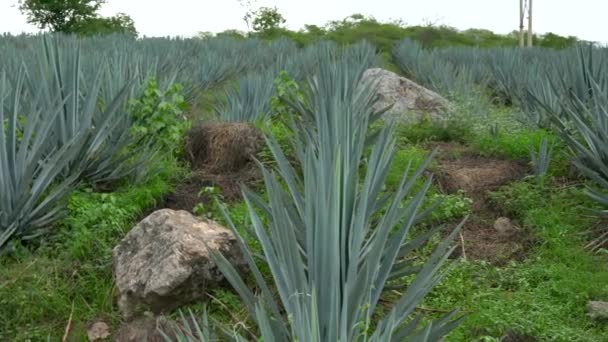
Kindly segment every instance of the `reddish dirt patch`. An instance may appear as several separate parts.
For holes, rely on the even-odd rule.
[[[245,185],[252,187],[261,182],[258,170],[254,165],[250,164],[244,169],[236,172],[225,174],[215,174],[204,171],[196,171],[188,178],[178,184],[172,193],[164,197],[161,207],[176,210],[185,210],[191,212],[194,207],[200,203],[208,203],[212,198],[199,194],[204,187],[215,187],[219,188],[223,200],[229,202],[241,199],[241,186]]]
[[[474,260],[484,260],[497,265],[503,264],[511,260],[521,261],[525,258],[526,252],[534,242],[523,228],[518,227],[514,224],[513,229],[507,233],[499,232],[494,226],[495,221],[501,216],[499,212],[495,212],[487,199],[488,192],[494,191],[501,186],[525,176],[528,169],[526,163],[502,159],[484,157],[461,145],[443,143],[430,146],[438,148],[438,163],[439,175],[437,183],[441,190],[451,194],[463,189],[467,196],[473,200],[472,213],[464,227],[459,242],[460,246],[451,257],[465,256]]]
[[[517,227],[512,231],[505,234],[497,232],[494,227],[495,215],[487,216],[487,213],[473,212],[463,228],[462,233],[462,240],[464,240],[464,244],[459,240],[459,246],[451,256],[452,258],[459,257],[465,257],[474,260],[483,260],[499,266],[503,265],[512,260],[517,261],[523,261],[526,257],[527,252],[535,242],[524,229]]]

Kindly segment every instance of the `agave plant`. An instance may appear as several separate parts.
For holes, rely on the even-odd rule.
[[[328,63],[321,66],[319,74],[310,80],[311,97],[307,103],[294,107],[298,115],[310,119],[301,121],[294,119],[294,129],[299,130],[294,143],[300,163],[296,170],[289,162],[274,138],[268,137],[267,142],[277,162],[274,172],[261,166],[268,198],[267,202],[247,188],[243,192],[255,235],[260,243],[274,283],[269,285],[264,279],[256,261],[227,215],[225,216],[238,241],[258,286],[259,294],[255,293],[221,254],[212,254],[215,262],[238,293],[258,328],[259,336],[244,336],[224,331],[229,339],[243,341],[258,338],[266,341],[402,341],[407,338],[423,341],[437,341],[459,323],[455,311],[424,324],[414,313],[416,307],[442,276],[441,268],[450,252],[450,240],[456,231],[435,250],[421,266],[410,255],[428,239],[429,233],[416,237],[410,236],[412,226],[421,216],[419,208],[432,180],[428,179],[420,191],[414,191],[414,184],[424,170],[404,170],[403,180],[393,195],[384,194],[382,190],[395,150],[392,128],[386,127],[368,147],[369,124],[373,117],[371,107],[373,96],[372,85],[361,83],[360,76],[366,67],[356,63]],[[378,321],[373,318],[384,290],[393,282],[405,288],[388,313]],[[367,160],[363,176],[360,169],[364,159]],[[278,291],[279,301],[273,296],[272,287]]]
[[[63,170],[63,176],[68,177],[75,173],[80,174],[83,179],[93,182],[101,182],[119,179],[133,174],[149,161],[153,151],[151,144],[139,144],[133,147],[130,153],[124,153],[124,149],[133,142],[129,131],[132,123],[127,111],[127,101],[129,95],[133,96],[131,80],[118,80],[127,82],[122,84],[113,84],[113,88],[109,87],[110,82],[104,82],[104,74],[110,72],[108,64],[100,64],[95,74],[87,75],[82,71],[81,52],[78,46],[69,45],[64,49],[60,49],[58,40],[45,37],[43,55],[39,56],[39,65],[36,72],[28,72],[26,79],[31,99],[41,111],[47,108],[61,108],[61,113],[53,118],[54,126],[50,134],[56,141],[48,145],[49,149],[60,148],[70,142],[75,135],[83,135],[83,140],[79,146],[78,153]],[[116,90],[113,95],[108,94],[111,89]],[[104,83],[106,88],[102,91]]]
[[[530,153],[531,163],[535,178],[538,181],[542,180],[546,175],[549,167],[554,146],[554,142],[550,145],[549,145],[546,137],[542,137],[541,141],[537,152],[534,147],[535,146],[530,146]]]
[[[270,99],[274,90],[273,81],[274,75],[268,72],[263,73],[251,73],[238,80],[237,89],[227,89],[226,94],[227,103],[217,108],[216,113],[221,120],[231,122],[252,122],[266,117],[270,111]]]
[[[11,238],[30,239],[44,233],[61,214],[61,200],[73,186],[80,174],[76,173],[62,179],[59,174],[77,156],[83,136],[79,134],[74,135],[59,148],[50,150],[47,146],[52,146],[54,138],[52,132],[56,117],[62,113],[62,106],[47,108],[44,112],[34,106],[31,101],[24,99],[23,73],[19,74],[14,85],[9,85],[5,73],[0,74],[0,123],[4,124],[0,132],[0,248]],[[20,125],[19,116],[24,117],[25,125]]]
[[[562,108],[563,112],[553,114],[556,130],[574,154],[574,164],[581,172],[595,183],[599,188],[589,188],[588,193],[592,199],[604,206],[608,206],[608,91],[603,90],[595,80],[591,79],[591,86],[592,100],[586,102],[573,95],[569,103]],[[604,209],[603,213],[608,215],[608,209]],[[565,112],[566,118],[561,117]]]

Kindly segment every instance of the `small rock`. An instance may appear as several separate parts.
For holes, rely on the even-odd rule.
[[[495,220],[493,227],[499,234],[504,235],[509,235],[515,231],[516,230],[515,228],[509,219],[505,217],[501,217]]]
[[[176,211],[169,209],[163,209],[154,212],[137,224],[113,250],[115,280],[118,294],[118,305],[124,320],[130,320],[137,314],[144,311],[159,313],[171,310],[192,301],[204,298],[207,291],[224,281],[223,275],[211,258],[209,249],[219,252],[242,274],[247,270],[247,264],[240,251],[236,238],[232,232],[214,222],[202,220],[185,211]]]
[[[109,337],[110,335],[110,328],[105,322],[99,321],[98,321],[89,326],[87,330],[87,336],[89,341],[100,341]]]
[[[604,320],[608,319],[608,302],[600,301],[589,301],[587,304],[587,309],[588,315],[591,319],[600,320]]]

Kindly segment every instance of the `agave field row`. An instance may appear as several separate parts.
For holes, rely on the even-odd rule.
[[[138,41],[119,36],[81,40],[67,36],[7,37],[0,39],[0,120],[3,125],[0,135],[0,194],[0,247],[12,237],[27,239],[43,234],[61,214],[59,203],[64,196],[79,183],[105,183],[143,177],[153,166],[149,164],[164,152],[157,136],[160,130],[169,129],[166,123],[154,121],[158,111],[185,101],[192,102],[199,93],[230,79],[236,79],[236,85],[226,90],[227,104],[215,108],[218,115],[228,121],[252,121],[267,115],[269,99],[273,92],[273,80],[280,71],[286,71],[296,79],[312,74],[326,61],[338,58],[339,50],[334,44],[326,43],[300,50],[292,43],[284,40],[268,43],[255,40],[240,41],[226,38],[199,40],[150,39]],[[375,63],[374,48],[367,44],[360,44],[349,48],[366,67]],[[180,83],[179,98],[166,99],[176,83]],[[177,115],[184,108],[174,108]],[[151,81],[154,89],[147,89]]]
[[[361,81],[365,69],[381,64],[374,47],[364,42],[343,48],[326,41],[300,49],[290,41],[235,40],[231,38],[134,40],[119,36],[79,39],[63,36],[0,37],[0,247],[10,241],[29,240],[47,233],[63,212],[62,200],[81,183],[105,187],[118,182],[141,180],[154,171],[156,161],[173,157],[188,124],[184,111],[201,93],[214,89],[225,92],[225,101],[216,101],[215,114],[222,121],[264,122],[278,115],[289,128],[294,156],[289,156],[271,135],[266,140],[275,163],[270,169],[262,169],[266,197],[244,189],[252,233],[259,242],[273,283],[259,270],[257,261],[233,226],[259,291],[253,291],[220,254],[212,257],[241,298],[263,340],[350,341],[361,339],[373,341],[438,340],[460,323],[456,312],[447,312],[432,320],[415,318],[414,309],[445,274],[443,266],[452,251],[451,240],[458,231],[458,226],[422,260],[410,256],[439,231],[434,228],[412,237],[412,227],[430,212],[419,210],[432,179],[423,179],[424,166],[415,170],[406,169],[396,190],[387,194],[385,184],[396,146],[391,123],[372,131],[381,113],[374,112],[374,84]],[[566,50],[452,48],[428,50],[406,39],[394,47],[392,60],[406,75],[456,101],[495,97],[504,105],[519,107],[527,124],[555,130],[572,151],[577,167],[594,182],[588,194],[600,204],[608,205],[608,50],[582,46]],[[282,93],[282,112],[277,113],[271,99],[285,90],[275,80],[286,75],[301,86],[301,94]],[[381,319],[376,318],[382,293],[389,286],[399,286],[400,294]],[[235,336],[242,341],[254,336]]]
[[[487,49],[455,47],[431,50],[425,50],[418,44],[410,40],[403,40],[393,48],[393,59],[403,72],[424,85],[457,100],[479,100],[479,96],[491,96],[495,101],[517,107],[521,113],[519,120],[533,127],[555,130],[572,150],[575,163],[583,174],[594,181],[599,188],[590,188],[590,195],[602,205],[608,204],[608,49],[589,45],[580,45],[565,50],[500,48]]]
[[[301,49],[287,39],[268,42],[253,39],[241,40],[229,38],[187,39],[147,39],[135,41],[126,37],[116,36],[81,39],[64,36],[4,37],[0,39],[1,98],[2,132],[2,201],[0,246],[13,235],[31,236],[34,227],[47,227],[56,217],[57,211],[53,204],[76,182],[82,180],[92,182],[108,181],[143,172],[145,161],[151,160],[150,155],[158,152],[154,140],[136,144],[130,130],[135,123],[127,108],[129,100],[141,96],[147,81],[153,78],[161,89],[168,89],[172,83],[181,83],[186,102],[193,102],[199,94],[228,80],[233,84],[226,89],[226,101],[214,110],[224,121],[254,121],[268,116],[270,98],[275,91],[273,81],[282,70],[297,82],[318,73],[320,65],[337,60],[340,49],[332,42],[323,42]],[[488,95],[521,108],[522,120],[540,127],[555,129],[574,150],[579,168],[604,189],[608,189],[608,49],[586,46],[562,50],[497,48],[493,49],[459,48],[425,49],[413,41],[405,40],[394,46],[393,61],[404,73],[424,85],[454,99],[474,99]],[[349,48],[357,60],[367,67],[378,64],[374,47],[364,42]],[[608,201],[602,191],[592,190],[593,196],[603,204]],[[123,153],[126,146],[135,147],[128,153]]]

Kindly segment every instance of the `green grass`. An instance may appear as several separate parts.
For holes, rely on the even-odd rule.
[[[489,156],[497,156],[515,160],[530,161],[530,150],[532,147],[536,153],[542,139],[546,138],[549,145],[555,144],[552,154],[548,174],[559,177],[568,175],[569,167],[570,154],[563,143],[552,133],[544,130],[537,130],[521,128],[508,132],[499,132],[496,136],[486,132],[478,133],[473,140],[472,144],[482,155]]]
[[[400,142],[419,143],[428,141],[455,142],[460,142],[462,143],[468,141],[472,133],[471,125],[457,118],[448,118],[447,120],[439,121],[429,120],[423,120],[419,122],[410,124],[406,126],[402,125],[398,126],[396,130],[396,134]]]
[[[485,263],[461,261],[426,299],[425,306],[437,309],[448,309],[458,306],[468,313],[462,325],[448,337],[446,341],[471,341],[484,340],[495,341],[507,331],[511,331],[536,337],[540,340],[555,341],[599,341],[608,339],[608,329],[601,325],[595,325],[585,315],[586,301],[608,299],[608,271],[605,267],[605,258],[588,254],[583,248],[582,233],[595,221],[587,216],[584,208],[592,205],[579,189],[561,190],[540,187],[526,182],[520,182],[504,188],[493,197],[508,213],[515,214],[539,241],[539,245],[532,250],[526,261],[519,263],[514,262],[504,267],[495,267]]]
[[[59,225],[59,230],[37,249],[33,250],[27,247],[21,247],[9,257],[0,258],[0,340],[23,341],[60,340],[73,308],[72,321],[72,340],[86,340],[86,325],[91,319],[101,318],[114,325],[119,321],[115,303],[112,270],[112,249],[132,227],[143,211],[155,205],[158,199],[172,189],[170,179],[182,171],[172,160],[163,164],[162,172],[142,184],[123,187],[112,193],[96,193],[86,187],[74,192],[68,198],[68,214]]]

